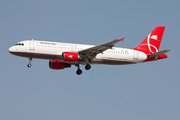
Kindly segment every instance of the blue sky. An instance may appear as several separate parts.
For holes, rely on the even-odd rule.
[[[52,119],[73,120],[115,120],[119,119],[128,120],[163,120],[167,120],[171,119],[176,120],[180,119],[179,110],[180,112],[180,84],[179,63],[180,59],[179,54],[179,45],[180,21],[179,8],[180,0],[153,0],[149,1],[143,0],[129,1],[109,0],[93,0],[89,1],[77,0],[76,1],[70,0],[62,1],[64,0],[43,0],[39,1],[35,0],[28,1],[22,0],[8,0],[4,1],[0,1],[0,41],[1,45],[0,50],[1,59],[0,76],[0,120],[47,120]],[[138,46],[145,38],[156,26],[166,26],[160,50],[169,49],[171,50],[168,54],[168,59],[152,62],[133,65],[119,66],[97,65],[92,65],[92,70],[86,71],[82,65],[83,75],[77,76],[75,72],[77,68],[73,66],[67,69],[57,71],[49,69],[47,60],[41,60],[33,59],[31,69],[27,68],[28,59],[15,56],[8,53],[8,48],[20,41],[30,39],[34,39],[50,41],[75,43],[90,44],[97,45],[118,38],[126,37],[124,41],[116,44],[117,47],[126,47],[132,48]]]

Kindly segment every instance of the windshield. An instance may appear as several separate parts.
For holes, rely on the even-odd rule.
[[[24,44],[22,43],[18,43],[14,45],[18,46],[24,46]]]

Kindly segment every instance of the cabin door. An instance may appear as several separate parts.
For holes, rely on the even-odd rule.
[[[31,41],[29,41],[29,49],[31,50],[35,50],[35,41],[33,40]]]
[[[133,59],[138,60],[138,51],[135,51],[134,49],[134,55]]]

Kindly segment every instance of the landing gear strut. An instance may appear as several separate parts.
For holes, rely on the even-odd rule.
[[[29,69],[32,65],[31,64],[32,58],[29,58],[29,64],[27,66]]]
[[[76,72],[77,76],[78,75],[82,74],[82,70],[80,69],[79,64],[74,65],[78,67],[78,68]]]

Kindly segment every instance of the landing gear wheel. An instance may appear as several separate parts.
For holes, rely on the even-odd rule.
[[[27,67],[29,68],[33,65],[30,64],[28,64]]]
[[[32,65],[31,64],[32,58],[30,56],[29,60],[29,64],[27,66],[29,69]]]
[[[89,70],[91,67],[90,63],[89,65],[88,63],[85,67],[86,70]]]
[[[80,69],[79,68],[76,72],[78,76],[79,75],[82,74],[82,70]]]

